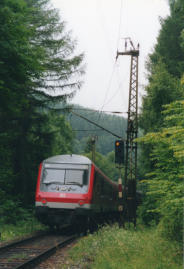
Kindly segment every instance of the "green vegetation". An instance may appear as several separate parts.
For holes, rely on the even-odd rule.
[[[56,108],[65,105],[68,99],[73,97],[76,91],[81,85],[81,76],[85,70],[82,65],[83,59],[83,54],[75,55],[75,47],[76,43],[65,30],[65,23],[60,20],[57,10],[51,8],[49,0],[3,0],[0,4],[0,48],[1,52],[0,59],[0,118],[1,122],[0,131],[0,205],[1,223],[10,224],[15,224],[21,219],[25,220],[28,211],[33,205],[39,163],[46,158],[57,154],[78,153],[83,154],[87,139],[91,133],[85,133],[85,137],[79,132],[74,140],[74,133],[68,121],[70,118],[65,113],[61,115]],[[97,160],[99,167],[108,172],[111,179],[117,179],[117,173],[113,167],[111,154],[105,157],[97,153]],[[114,149],[114,136],[106,137],[104,131],[96,150],[106,154]],[[119,128],[119,118],[111,116],[101,115],[101,120],[105,121],[105,127],[110,127],[111,131]],[[91,125],[86,125],[83,120],[78,121],[73,115],[72,119],[73,129],[91,129]],[[98,121],[99,117],[98,113],[93,113],[92,120]],[[121,123],[126,124],[123,118]],[[122,133],[120,127],[118,132]]]
[[[164,109],[163,105],[168,104],[175,101],[184,99],[184,85],[181,83],[182,81],[184,66],[184,38],[183,34],[184,24],[184,2],[180,0],[171,1],[171,15],[166,18],[161,20],[161,29],[153,53],[149,55],[149,58],[147,63],[148,77],[149,84],[145,88],[146,94],[143,98],[143,102],[141,110],[140,121],[140,126],[145,134],[149,132],[159,131],[163,126],[163,121],[164,115],[162,112]],[[149,160],[149,155],[151,152],[151,148],[149,145],[145,145],[142,149],[142,158],[140,162],[140,172],[141,176],[144,176],[145,172],[150,172],[152,169],[152,161]]]
[[[51,8],[49,0],[0,0],[0,7],[0,130],[0,226],[1,240],[4,241],[28,234],[38,229],[45,229],[33,217],[32,210],[37,177],[38,164],[44,159],[53,155],[72,153],[84,154],[91,159],[90,137],[97,135],[100,137],[96,146],[97,152],[95,162],[99,168],[113,180],[117,180],[119,176],[118,172],[114,167],[114,145],[115,137],[102,131],[81,119],[59,111],[75,93],[81,85],[81,76],[84,71],[83,64],[83,54],[75,55],[75,48],[76,42],[72,40],[70,34],[65,31],[65,23],[60,20],[58,13],[55,9]],[[150,55],[147,63],[148,79],[140,117],[140,126],[143,137],[138,140],[141,146],[139,154],[139,185],[145,193],[145,198],[142,205],[138,211],[142,223],[152,226],[154,222],[157,226],[138,230],[121,230],[116,226],[103,228],[96,233],[81,240],[71,251],[71,264],[76,264],[83,268],[101,268],[148,269],[181,269],[182,216],[183,212],[184,137],[184,0],[172,0],[170,4],[170,15],[165,19],[161,21],[161,28],[154,51]],[[126,120],[122,117],[113,116],[90,111],[80,107],[76,107],[81,114],[123,137],[126,135]]]
[[[151,172],[147,174],[147,180],[144,181],[147,187],[147,195],[151,197],[153,202],[150,210],[147,204],[146,210],[153,212],[160,216],[160,220],[159,229],[168,237],[172,239],[177,239],[178,241],[182,241],[183,215],[183,204],[184,200],[183,196],[184,190],[183,180],[184,176],[184,108],[184,101],[178,101],[165,106],[164,117],[164,128],[160,128],[160,132],[149,133],[142,138],[137,140],[152,146],[152,150],[151,159],[154,163],[154,168]],[[139,211],[142,213],[142,217],[144,218],[144,212]]]
[[[34,215],[30,215],[30,218],[25,220],[25,219],[20,220],[16,222],[16,224],[7,224],[1,223],[0,226],[0,232],[1,236],[0,238],[0,242],[5,241],[13,240],[24,236],[27,236],[39,230],[45,230],[46,228],[46,227],[40,224],[33,216]],[[20,219],[20,215],[19,218]]]
[[[172,242],[162,238],[158,233],[155,228],[132,230],[119,229],[116,224],[112,227],[107,226],[101,229],[93,235],[91,234],[81,239],[70,251],[67,263],[67,266],[63,266],[59,268],[68,268],[74,266],[77,268],[108,269],[149,269],[182,269],[182,252],[178,243]]]
[[[139,161],[139,173],[142,180],[141,186],[146,195],[142,205],[139,209],[139,215],[145,224],[149,224],[154,223],[158,224],[158,231],[167,238],[178,241],[182,241],[183,219],[183,192],[184,166],[183,168],[184,158],[184,81],[183,83],[184,62],[184,2],[181,0],[170,1],[171,14],[165,19],[161,21],[161,30],[154,51],[149,57],[147,64],[149,82],[145,89],[147,93],[143,99],[143,104],[140,119],[140,125],[143,131],[144,136],[138,140],[142,145],[141,157]]]
[[[80,130],[77,132],[75,132],[74,151],[77,153],[86,152],[85,148],[88,141],[89,137],[95,136],[99,137],[97,139],[96,148],[97,152],[102,153],[100,154],[106,155],[110,152],[114,151],[114,143],[117,138],[103,130],[93,125],[87,121],[76,116],[72,114],[68,118],[73,130]],[[121,137],[126,137],[126,119],[123,117],[108,114],[104,113],[100,113],[93,110],[89,110],[86,108],[79,106],[74,106],[74,113],[75,111],[79,114],[96,123],[113,132]]]
[[[106,155],[108,156],[103,156],[103,155],[97,152],[95,156],[95,164],[101,169],[103,173],[109,177],[112,181],[118,181],[119,175],[119,171],[115,166],[114,156],[114,152],[111,152]],[[92,159],[92,153],[86,153],[85,156],[91,159]],[[122,173],[123,175],[124,171],[122,168]]]
[[[0,117],[0,160],[0,212],[3,220],[7,223],[15,223],[20,213],[18,208],[25,208],[33,205],[37,176],[38,166],[41,161],[46,158],[55,154],[68,153],[72,151],[72,136],[71,128],[63,116],[59,116],[55,113],[50,111],[52,106],[58,102],[65,102],[74,95],[76,91],[81,86],[81,75],[84,71],[82,66],[83,54],[75,55],[75,46],[76,42],[71,39],[70,34],[65,31],[65,23],[60,20],[57,10],[51,7],[49,0],[1,0],[0,5]]]

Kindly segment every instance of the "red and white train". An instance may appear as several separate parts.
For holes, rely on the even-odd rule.
[[[66,224],[87,225],[90,223],[99,223],[105,219],[114,217],[114,218],[118,217],[118,184],[114,183],[106,176],[102,172],[91,160],[86,157],[72,154],[73,155],[60,155],[49,158],[45,160],[40,164],[36,191],[36,216],[41,222],[50,226],[61,226]]]

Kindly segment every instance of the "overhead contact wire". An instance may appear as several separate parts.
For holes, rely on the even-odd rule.
[[[99,115],[98,119],[98,123],[102,114],[102,112],[102,111],[104,107],[105,103],[106,100],[111,86],[114,73],[115,69],[116,62],[114,62],[113,68],[109,81],[105,96],[103,103],[103,104],[100,110],[101,112]]]
[[[112,98],[106,103],[105,104],[107,97],[107,96],[109,92],[111,85],[115,69],[116,63],[116,61],[115,61],[113,66],[113,70],[109,81],[105,96],[102,107],[100,110],[102,111],[104,107],[104,106],[112,100]],[[119,40],[120,38],[121,25],[122,23],[122,14],[123,4],[123,0],[121,0],[120,9],[119,23],[118,30],[117,44],[116,46],[118,51]],[[118,89],[114,95],[113,94],[113,98],[115,97],[117,93],[120,89],[120,84],[118,88]],[[98,121],[98,123],[102,115],[102,112],[99,114]]]

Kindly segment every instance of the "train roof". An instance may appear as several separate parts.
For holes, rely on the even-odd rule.
[[[69,154],[65,155],[57,155],[49,158],[43,161],[46,163],[54,163],[71,164],[92,164],[92,161],[88,158],[84,156],[81,155]]]

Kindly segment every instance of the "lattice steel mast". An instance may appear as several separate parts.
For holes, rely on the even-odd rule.
[[[125,41],[125,52],[117,52],[117,57],[120,55],[126,55],[131,56],[130,80],[129,91],[128,119],[127,126],[126,154],[125,159],[125,171],[123,203],[123,212],[124,220],[128,218],[128,222],[133,221],[135,227],[136,225],[136,190],[137,168],[137,143],[133,140],[137,138],[138,130],[138,118],[137,114],[138,110],[138,66],[139,48],[139,44],[135,50],[135,47],[129,37]],[[127,50],[127,45],[129,44],[130,49]]]

